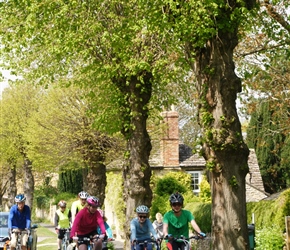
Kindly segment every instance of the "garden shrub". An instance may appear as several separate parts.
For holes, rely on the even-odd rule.
[[[251,220],[253,212],[254,213],[255,221],[254,221],[256,229],[261,229],[264,227],[270,227],[274,224],[279,226],[283,232],[285,229],[285,216],[288,216],[290,213],[290,189],[288,189],[283,192],[280,195],[276,200],[253,202],[247,203],[247,213],[248,223],[252,223]]]
[[[191,211],[194,216],[196,221],[200,228],[203,232],[207,233],[211,232],[211,222],[212,224],[211,215],[211,205],[210,203],[194,202],[192,203],[186,204],[185,209]],[[193,230],[192,227],[191,230]]]
[[[199,196],[202,202],[211,202],[211,190],[210,185],[206,178],[206,175],[203,175],[202,180],[200,184],[200,191]]]
[[[183,186],[178,180],[173,177],[162,177],[164,178],[160,178],[156,185],[155,193],[159,196],[169,196],[173,193],[178,191],[178,192],[182,193],[186,192],[186,187]]]
[[[260,230],[256,230],[256,234],[255,241],[256,245],[255,250],[264,250],[283,249],[283,247],[285,243],[284,237],[282,232],[280,226],[276,225],[272,225],[271,227],[264,227]]]
[[[125,213],[124,215],[125,207],[125,203],[123,197],[123,184],[122,173],[109,172],[108,171],[106,175],[107,177],[107,181],[108,185],[106,185],[106,199],[113,211],[115,211],[117,217],[120,224],[122,226],[125,222]],[[114,225],[110,225],[112,229],[116,226],[113,224]]]
[[[66,201],[68,209],[69,208],[70,208],[72,204],[76,199],[77,201],[77,196],[74,194],[67,192],[64,192],[60,193],[55,196],[52,204],[55,205],[57,205],[60,200],[62,200]]]

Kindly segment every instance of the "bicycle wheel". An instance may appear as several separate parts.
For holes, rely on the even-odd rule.
[[[65,240],[64,242],[63,240],[62,249],[63,250],[68,250],[68,245],[69,245],[67,240]]]

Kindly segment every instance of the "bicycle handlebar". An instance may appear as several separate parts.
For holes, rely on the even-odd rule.
[[[184,236],[180,235],[182,236],[176,237],[169,237],[167,236],[163,238],[167,240],[171,238],[174,240],[182,240],[189,241],[191,239],[199,240],[202,239],[206,238],[201,236],[202,235],[194,235],[188,238]]]
[[[146,241],[147,240],[141,241],[135,240],[133,241],[134,249],[136,249],[136,245],[139,244],[137,245],[146,247],[149,244],[154,245],[152,244],[156,244],[157,246],[157,250],[162,248],[160,247],[161,241],[157,240],[158,241],[154,240],[150,240]]]
[[[89,237],[81,237],[75,236],[71,238],[75,241],[87,241],[85,242],[94,241],[100,239],[104,240],[103,241],[103,242],[107,242],[108,238],[106,240],[106,237],[104,238],[99,237],[102,236],[97,234],[96,235]],[[112,241],[115,239],[109,239]]]

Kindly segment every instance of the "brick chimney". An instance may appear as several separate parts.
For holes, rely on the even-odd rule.
[[[161,160],[163,166],[166,167],[179,167],[179,137],[178,116],[179,118],[178,112],[177,112],[173,110],[171,111],[167,111],[160,113],[163,117],[163,121],[164,125],[163,132],[160,144]]]

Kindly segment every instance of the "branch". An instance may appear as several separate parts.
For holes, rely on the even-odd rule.
[[[273,5],[269,3],[269,0],[265,0],[264,2],[264,6],[265,6],[269,15],[275,20],[279,23],[280,23],[282,27],[284,27],[290,34],[290,24],[285,20],[283,16],[276,11]]]

